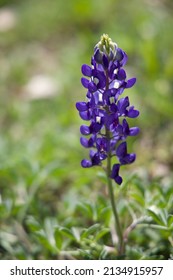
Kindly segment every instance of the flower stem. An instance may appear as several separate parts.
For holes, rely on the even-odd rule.
[[[111,166],[111,157],[112,156],[108,155],[107,162],[107,179],[109,194],[111,202],[111,204],[113,212],[115,222],[115,226],[118,237],[119,248],[118,249],[119,254],[122,255],[125,253],[125,246],[122,231],[121,227],[117,210],[115,202],[113,188],[112,183],[112,179],[110,178]]]

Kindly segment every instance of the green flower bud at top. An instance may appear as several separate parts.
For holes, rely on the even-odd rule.
[[[112,41],[112,40],[107,34],[103,34],[101,37],[100,41],[96,44],[95,49],[95,54],[97,51],[96,59],[97,57],[98,63],[102,63],[102,59],[104,53],[110,62],[111,59],[112,60],[114,60],[116,56],[117,50],[118,47],[116,43]]]

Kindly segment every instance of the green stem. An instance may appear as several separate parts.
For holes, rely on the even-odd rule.
[[[113,212],[115,222],[115,226],[118,237],[119,248],[118,250],[120,255],[123,255],[125,250],[125,246],[123,236],[121,227],[117,210],[115,202],[113,188],[112,183],[112,179],[110,178],[111,168],[111,157],[112,156],[108,155],[107,162],[107,179],[109,194],[111,202],[111,204]]]

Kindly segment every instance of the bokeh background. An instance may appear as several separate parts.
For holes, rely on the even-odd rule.
[[[82,148],[79,141],[80,134],[79,127],[82,123],[75,108],[75,102],[85,100],[85,92],[80,83],[81,74],[80,69],[83,63],[89,64],[94,45],[98,42],[102,33],[107,33],[128,54],[129,58],[126,68],[129,77],[137,76],[137,84],[126,92],[129,96],[132,104],[140,110],[140,117],[130,122],[135,126],[139,126],[141,131],[139,136],[129,140],[129,150],[137,153],[137,160],[132,166],[128,166],[122,170],[125,182],[132,176],[139,176],[146,189],[153,180],[163,187],[172,184],[173,151],[173,18],[173,0],[122,0],[108,0],[104,1],[94,0],[0,0],[0,255],[0,259],[13,258],[23,259],[58,258],[53,242],[60,243],[58,233],[56,241],[51,241],[53,223],[65,226],[77,226],[82,225],[83,216],[86,209],[78,209],[78,205],[84,201],[92,201],[96,205],[99,192],[103,192],[104,180],[98,168],[88,169],[81,169],[80,164],[81,159],[87,156],[88,151]],[[43,228],[48,232],[49,240],[44,239]],[[91,221],[87,219],[86,226],[91,225]],[[33,235],[36,231],[38,239]]]

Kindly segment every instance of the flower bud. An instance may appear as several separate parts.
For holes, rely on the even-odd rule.
[[[117,45],[116,43],[112,42],[111,38],[106,34],[103,34],[101,37],[100,41],[97,43],[94,49],[95,50],[94,57],[94,58],[98,64],[104,64],[103,59],[103,57],[105,61],[105,57],[109,60],[107,61],[111,61],[115,60],[116,55],[118,46]]]

